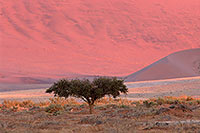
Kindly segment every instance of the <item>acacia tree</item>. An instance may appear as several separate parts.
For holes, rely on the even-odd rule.
[[[121,94],[119,93],[125,93],[125,95],[128,91],[128,89],[124,84],[124,80],[120,80],[114,77],[113,78],[103,77],[98,77],[100,78],[96,78],[92,81],[87,80],[89,79],[78,80],[80,79],[67,80],[69,79],[62,79],[54,83],[51,87],[46,90],[46,93],[54,93],[54,96],[64,97],[67,98],[70,96],[78,98],[80,98],[88,104],[90,109],[90,114],[91,112],[92,114],[95,101],[107,95],[112,97],[115,98]]]

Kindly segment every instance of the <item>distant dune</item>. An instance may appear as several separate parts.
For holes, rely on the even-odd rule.
[[[28,77],[24,76],[26,75],[14,74],[7,74],[3,73],[5,74],[0,74],[0,83],[9,84],[51,84],[57,80],[60,79],[64,78],[69,79],[77,79],[75,78],[82,79],[87,79],[91,80],[99,76],[91,75],[86,75],[72,74],[60,75],[54,76],[50,76],[46,77],[42,75],[31,75]]]
[[[189,77],[200,76],[200,48],[196,49],[194,49],[186,50],[174,53],[169,55],[170,56],[165,57],[158,61],[146,67],[141,70],[126,77],[126,81],[128,82],[139,81],[156,80],[167,79],[176,78]]]
[[[97,75],[120,76],[124,76],[137,71],[150,64],[174,52],[181,50],[196,48],[200,48],[200,4],[199,0],[0,0],[0,67],[1,81],[8,82],[23,82],[38,83],[43,82],[39,77],[48,78],[66,77],[81,75]],[[171,71],[179,76],[196,75],[192,70],[187,70],[186,68],[182,68],[188,72],[177,71],[173,66],[169,66]],[[145,79],[152,79],[150,74],[147,78],[145,74]],[[174,77],[169,74],[167,77]],[[159,78],[159,76],[152,78],[154,79]]]

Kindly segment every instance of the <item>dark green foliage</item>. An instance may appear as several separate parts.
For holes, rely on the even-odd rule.
[[[125,95],[128,91],[128,88],[124,85],[124,81],[116,78],[98,77],[100,78],[96,78],[92,81],[90,81],[87,79],[82,80],[76,79],[71,80],[65,79],[60,80],[54,83],[50,88],[46,90],[46,93],[54,93],[54,96],[64,97],[67,98],[70,96],[77,97],[75,98],[80,98],[84,101],[88,103],[91,109],[92,110],[94,103],[96,100],[101,98],[107,95],[112,97],[115,98],[121,94],[119,93],[125,93]]]
[[[61,105],[57,104],[50,104],[49,106],[45,108],[45,111],[49,113],[53,113],[53,115],[57,115],[61,113],[59,112],[64,110],[64,109]]]
[[[160,105],[164,104],[165,102],[165,100],[164,99],[159,97],[156,101],[157,104]]]
[[[144,101],[143,100],[143,105],[144,105],[148,108],[153,106],[157,104],[151,101],[146,101],[148,100]]]
[[[120,105],[120,108],[131,108],[129,106],[125,105]]]

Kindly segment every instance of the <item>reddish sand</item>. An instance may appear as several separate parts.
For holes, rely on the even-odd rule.
[[[177,78],[188,77],[200,76],[200,48],[198,49],[196,49],[186,50],[174,53],[152,64],[137,72],[130,75],[126,77],[126,81],[128,82],[139,81],[156,80],[167,79]]]
[[[3,82],[21,82],[17,77],[28,77],[31,83],[37,82],[31,78],[37,77],[54,78],[66,76],[73,76],[77,74],[88,75],[108,75],[123,76],[139,70],[157,60],[173,52],[181,50],[200,47],[200,4],[199,0],[107,0],[41,0],[0,0],[0,76]]]

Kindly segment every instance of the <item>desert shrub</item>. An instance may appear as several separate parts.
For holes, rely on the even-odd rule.
[[[127,105],[121,105],[118,107],[123,108],[131,108]]]
[[[168,96],[166,97],[154,99],[151,99],[147,101],[152,101],[158,104],[158,105],[167,104],[187,104],[191,105],[196,104],[200,104],[200,100],[198,98],[194,98],[190,96],[187,96],[175,97]]]
[[[197,104],[200,104],[200,100],[197,100]]]
[[[83,108],[87,107],[86,106],[85,104],[82,104],[78,107]]]
[[[108,104],[103,107],[108,108],[115,108],[115,109],[119,107],[117,104]]]
[[[175,100],[173,99],[166,99],[166,104],[175,104]]]
[[[148,108],[153,106],[157,104],[156,103],[152,101],[145,100],[144,102],[143,100],[143,105],[147,107]]]
[[[167,103],[166,102],[164,99],[159,97],[156,101],[157,104],[160,105]]]
[[[98,105],[111,104],[112,104],[119,101],[119,99],[115,99],[115,100],[109,97],[110,98],[106,97],[104,97],[99,99],[98,99],[94,102]]]
[[[14,106],[10,109],[14,112],[18,111],[19,107],[18,106]]]
[[[190,96],[189,95],[186,99],[186,101],[190,101],[195,100]]]
[[[178,99],[176,99],[175,101],[174,99],[174,104],[180,104],[182,102]]]
[[[4,100],[2,104],[3,107],[6,108],[12,108],[14,106],[19,106],[20,104],[20,102],[18,101],[16,101]]]
[[[115,99],[108,97],[110,98],[106,97],[103,97],[103,98],[96,100],[95,104],[97,105],[101,105],[110,104],[107,106],[111,105],[115,105],[119,106],[124,105],[128,105],[126,106],[132,105],[132,103],[133,101],[126,99],[118,98],[120,99]]]
[[[5,110],[3,111],[8,110],[14,112],[18,111],[27,110],[29,109],[27,108],[33,107],[35,105],[31,100],[23,101],[22,102],[13,100],[14,101],[9,100],[5,100],[5,102],[4,100],[1,106],[1,110]]]
[[[90,113],[94,112],[93,111],[93,107],[95,102],[96,101],[107,95],[110,96],[112,96],[114,98],[118,97],[120,94],[121,93],[126,93],[128,92],[128,88],[124,85],[124,81],[123,80],[119,80],[116,78],[98,77],[100,78],[96,78],[92,81],[91,81],[87,79],[82,80],[76,79],[71,80],[65,79],[60,80],[54,83],[50,88],[46,90],[46,93],[54,93],[54,96],[64,97],[67,98],[70,96],[78,98],[80,98],[88,104],[90,109]]]
[[[34,105],[37,106],[42,107],[46,107],[50,105],[50,102],[48,101],[44,101],[46,102],[40,102]]]
[[[53,113],[55,115],[60,114],[60,112],[64,110],[63,106],[62,106],[58,104],[50,104],[49,106],[45,108],[45,111],[49,113]]]
[[[81,104],[74,99],[75,98],[70,98],[66,99],[61,97],[57,97],[53,98],[49,98],[50,102],[50,104],[58,104],[63,106],[66,105],[77,105]]]
[[[131,105],[140,106],[142,104],[138,101],[135,101],[131,102]]]
[[[188,102],[189,105],[193,105],[195,103],[191,101]]]
[[[21,101],[23,102],[18,105],[21,107],[33,107],[35,105],[34,102],[31,101],[31,100],[27,100],[25,101]]]

